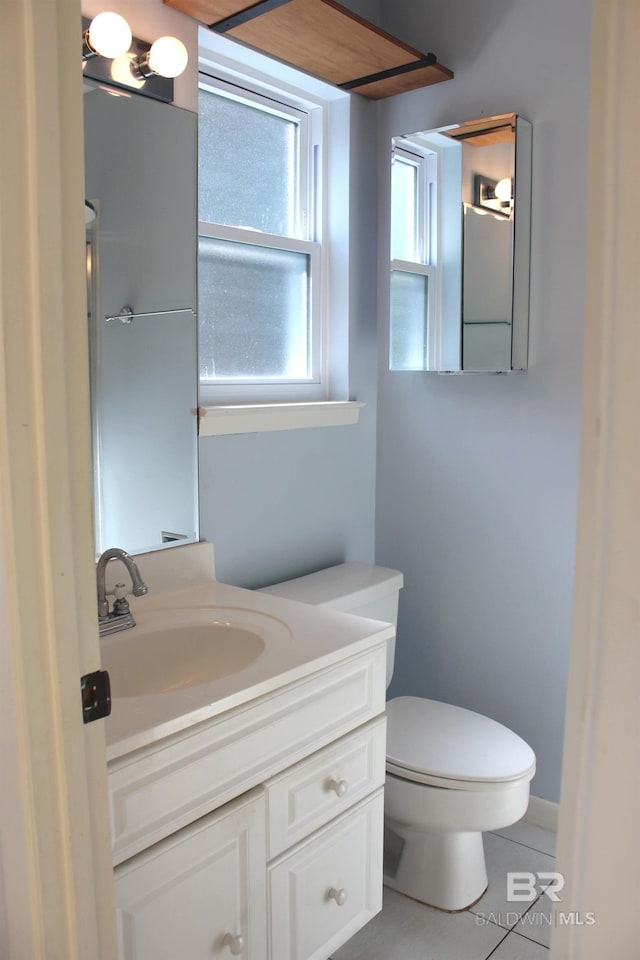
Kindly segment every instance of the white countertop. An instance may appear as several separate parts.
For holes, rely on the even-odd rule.
[[[265,652],[245,668],[210,682],[162,693],[132,697],[119,697],[115,684],[112,689],[112,712],[105,722],[108,761],[114,760],[223,713],[235,709],[284,686],[356,655],[393,637],[394,629],[391,625],[212,581],[132,601],[131,608],[138,626],[101,639],[103,649],[112,644],[126,644],[131,646],[131,657],[135,658],[136,632],[147,629],[150,621],[157,620],[159,613],[177,608],[219,607],[253,611],[279,621],[276,642],[267,645]]]

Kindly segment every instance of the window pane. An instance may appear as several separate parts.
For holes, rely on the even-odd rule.
[[[234,226],[246,226],[277,235],[297,236],[298,156],[298,121],[268,113],[263,109],[235,101],[205,90],[199,91],[199,219]]]
[[[199,237],[199,306],[200,328],[199,338],[200,378],[207,381],[230,378],[253,379],[304,379],[310,376],[311,357],[309,325],[310,258],[308,254],[274,249],[254,245]]]
[[[428,298],[428,276],[397,271],[392,271],[391,278],[390,352],[389,367],[393,370],[427,370]]]
[[[418,258],[417,204],[418,190],[418,169],[416,165],[396,155],[392,164],[391,229],[391,258],[416,262]]]

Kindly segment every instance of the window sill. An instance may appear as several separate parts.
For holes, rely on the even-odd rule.
[[[360,409],[366,404],[356,401],[328,401],[324,402],[311,402],[234,405],[207,405],[199,407],[199,437],[204,437],[303,428],[348,425],[356,424],[359,419]]]

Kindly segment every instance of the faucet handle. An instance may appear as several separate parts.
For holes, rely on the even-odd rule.
[[[113,594],[114,598],[113,611],[113,615],[116,617],[126,616],[130,614],[130,609],[128,600],[126,598],[128,592],[125,583],[119,583],[114,586]]]

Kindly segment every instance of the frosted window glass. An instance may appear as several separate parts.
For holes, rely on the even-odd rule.
[[[396,156],[392,164],[391,232],[391,258],[396,259],[416,262],[418,258],[417,253],[417,219],[418,169],[416,165]]]
[[[199,91],[199,219],[231,226],[246,226],[277,235],[297,236],[296,218],[298,186],[298,123],[294,120],[277,116],[257,107],[238,102],[205,90]]]
[[[391,275],[390,355],[389,366],[391,370],[427,370],[428,299],[428,276],[397,271],[393,271]]]
[[[203,237],[199,238],[199,347],[200,379],[208,381],[230,378],[253,379],[304,379],[310,376],[309,296],[310,258],[307,254]]]

